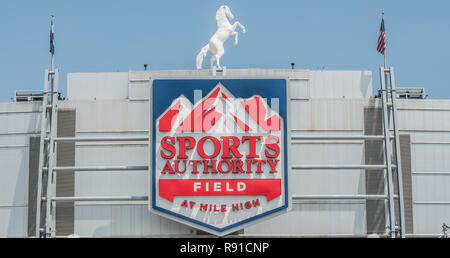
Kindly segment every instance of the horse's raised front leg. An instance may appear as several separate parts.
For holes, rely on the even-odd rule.
[[[236,21],[233,25],[233,31],[235,30],[236,26],[239,26],[243,33],[245,34],[246,32],[245,26],[242,25],[242,23],[241,25],[239,21]]]

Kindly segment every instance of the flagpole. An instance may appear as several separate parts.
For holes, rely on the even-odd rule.
[[[52,47],[53,50],[51,52],[51,70],[50,74],[51,90],[51,103],[53,103],[54,99],[54,61],[54,45]],[[53,35],[52,34],[51,44],[54,44],[54,30],[53,31],[54,23],[54,14],[51,14],[51,32]]]

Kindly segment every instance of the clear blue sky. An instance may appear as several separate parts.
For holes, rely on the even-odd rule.
[[[263,1],[245,0],[181,0],[177,1],[123,0],[76,0],[54,1],[46,0],[32,1],[17,0],[1,2],[0,13],[0,102],[8,102],[16,89],[29,90],[43,88],[44,70],[50,66],[49,39],[50,13],[55,13],[56,66],[62,73],[60,86],[65,97],[67,72],[99,72],[141,70],[146,62],[150,69],[195,69],[195,56],[216,29],[215,11],[222,4],[228,4],[237,19],[247,27],[247,35],[240,34],[238,46],[234,46],[231,39],[226,44],[226,52],[221,61],[229,68],[290,68],[289,62],[294,61],[298,69],[359,70],[372,70],[375,90],[379,87],[378,67],[383,64],[383,57],[376,52],[376,48],[382,9],[386,12],[385,18],[388,41],[388,64],[395,67],[397,87],[425,87],[432,99],[450,99],[450,1],[446,0],[419,1],[415,0],[376,1],[368,0]]]

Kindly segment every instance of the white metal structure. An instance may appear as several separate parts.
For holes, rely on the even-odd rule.
[[[400,144],[398,126],[398,121],[396,105],[396,95],[394,73],[393,66],[388,69],[382,67],[380,70],[380,75],[383,116],[383,126],[385,138],[385,161],[387,164],[387,180],[389,199],[389,205],[390,233],[391,237],[395,237],[395,233],[397,230],[395,223],[394,192],[392,172],[393,171],[392,162],[392,150],[389,139],[390,135],[389,128],[389,117],[392,117],[393,123],[392,123],[394,131],[395,159],[396,166],[399,197],[398,199],[399,203],[399,211],[400,235],[403,239],[405,236],[405,232],[403,194],[403,185],[401,163]],[[387,79],[389,76],[389,89],[387,86]],[[391,115],[388,114],[390,110]],[[390,98],[390,104],[388,102]]]
[[[291,169],[367,169],[371,170],[382,169],[386,172],[386,176],[387,194],[383,195],[357,195],[351,196],[347,195],[301,196],[293,196],[294,199],[362,199],[368,200],[373,199],[384,199],[388,201],[389,235],[393,238],[397,236],[396,232],[401,233],[398,235],[404,239],[405,235],[403,197],[403,192],[402,187],[403,183],[401,169],[400,147],[399,138],[396,105],[394,72],[392,66],[388,69],[380,68],[381,86],[380,93],[381,91],[383,122],[383,136],[333,136],[329,135],[325,136],[294,136],[292,140],[372,140],[382,140],[384,143],[384,164],[374,165],[294,165]],[[393,170],[397,171],[398,190],[399,194],[395,196],[393,182]],[[395,208],[395,198],[399,203],[399,218],[400,226],[396,227]],[[392,117],[393,123],[394,135],[390,135],[390,124],[389,117]],[[396,159],[393,159],[393,153],[391,145],[391,140],[393,140],[395,148],[395,155]],[[386,82],[388,77],[390,78],[388,90]]]
[[[386,69],[380,68],[381,82],[381,94],[383,118],[383,135],[314,135],[298,135],[292,136],[292,141],[308,141],[312,140],[323,141],[326,145],[329,141],[358,140],[384,141],[385,164],[366,165],[356,164],[343,165],[339,164],[314,164],[306,165],[293,163],[291,170],[364,170],[381,170],[386,171],[386,177],[387,194],[357,194],[299,195],[295,193],[292,197],[293,201],[314,200],[386,200],[388,204],[389,236],[394,237],[398,236],[405,237],[404,224],[403,198],[398,128],[395,98],[388,95],[395,96],[395,85],[393,68]],[[109,166],[105,164],[101,166],[80,166],[60,167],[56,166],[56,147],[58,142],[144,142],[149,143],[149,137],[112,136],[106,137],[57,137],[57,118],[58,100],[57,96],[58,88],[58,69],[53,72],[46,71],[41,130],[41,142],[39,160],[39,181],[38,194],[46,204],[45,225],[40,225],[41,199],[37,199],[36,236],[55,237],[55,203],[60,202],[75,202],[116,201],[139,202],[147,200],[149,196],[134,196],[130,195],[118,196],[56,196],[55,187],[55,173],[63,173],[67,171],[103,171],[107,172],[118,171],[148,171],[149,167],[141,164],[134,164],[122,166]],[[394,209],[395,200],[399,201],[399,226],[395,225],[396,219]],[[394,194],[393,175],[393,170],[397,171],[398,194]],[[389,117],[392,118],[393,135],[390,134]],[[395,159],[393,159],[391,139],[395,147]],[[48,175],[46,185],[43,181],[44,172]],[[49,82],[53,85],[51,91],[48,90]],[[389,75],[389,89],[386,82]]]
[[[53,211],[51,208],[51,203],[47,201],[51,195],[54,188],[53,168],[55,165],[55,148],[54,139],[56,135],[57,126],[57,111],[59,72],[60,71],[52,69],[55,71],[45,71],[45,76],[41,116],[41,129],[40,144],[39,161],[38,182],[36,216],[36,237],[40,237],[42,233],[47,234],[51,231],[51,214]],[[45,228],[41,224],[42,205],[41,204],[42,201],[46,201]],[[44,173],[48,174],[45,192],[43,189],[44,183]],[[49,91],[49,83],[51,83],[51,87]],[[46,197],[43,196],[44,192]],[[46,139],[50,139],[47,142]]]
[[[148,170],[148,166],[104,166],[82,167],[60,167],[56,166],[57,155],[56,146],[56,142],[79,142],[94,141],[98,142],[109,141],[148,141],[148,137],[103,137],[95,138],[57,137],[58,84],[59,80],[59,72],[57,68],[54,72],[46,70],[45,75],[45,81],[43,95],[41,122],[41,130],[39,160],[38,182],[36,216],[36,237],[53,237],[56,235],[55,224],[55,202],[80,201],[95,201],[99,200],[106,201],[136,201],[147,200],[148,196],[124,196],[116,197],[112,196],[108,197],[56,197],[56,180],[55,173],[62,173],[65,171],[114,171],[137,170]],[[41,224],[41,214],[44,215],[45,226]],[[41,202],[45,202],[45,214],[42,210]],[[47,182],[44,182],[44,172],[47,176]],[[49,82],[52,86],[49,92]]]

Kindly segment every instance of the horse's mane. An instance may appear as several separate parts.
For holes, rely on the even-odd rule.
[[[216,19],[218,27],[219,25],[219,21],[224,18],[224,19],[228,20],[228,19],[224,11],[224,8],[221,8],[224,6],[222,6],[217,10],[216,15]]]

